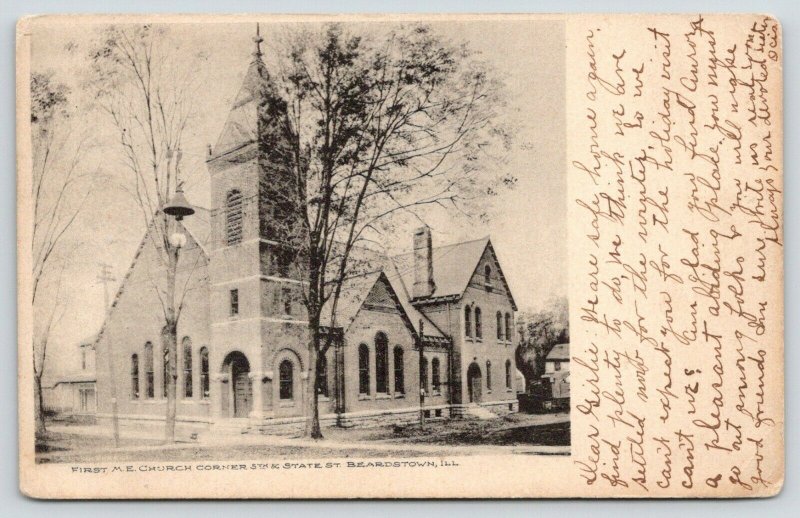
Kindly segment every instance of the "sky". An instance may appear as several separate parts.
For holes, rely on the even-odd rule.
[[[519,179],[515,188],[487,201],[494,216],[485,224],[462,216],[446,215],[431,216],[434,246],[490,236],[520,311],[542,308],[550,298],[567,296],[565,87],[564,80],[565,30],[562,21],[502,21],[433,22],[433,27],[448,39],[464,41],[490,63],[507,87],[508,103],[503,115],[515,130],[515,139],[506,168]],[[97,281],[100,262],[110,263],[116,280],[108,286],[113,297],[143,235],[143,221],[131,197],[111,184],[98,182],[71,233],[68,245],[76,247],[62,291],[69,304],[55,328],[49,354],[53,361],[50,374],[75,370],[79,364],[78,343],[99,330],[105,315],[102,284]],[[194,111],[183,145],[183,167],[187,198],[195,204],[209,208],[209,176],[204,162],[207,146],[216,141],[251,58],[256,23],[227,23],[179,24],[169,28],[176,41],[175,56],[202,56],[201,65],[192,70]],[[91,99],[83,85],[88,73],[89,51],[103,30],[99,25],[48,22],[35,27],[32,37],[32,70],[53,73],[53,79],[70,87],[74,133],[90,135],[92,146],[84,165],[85,171],[117,178],[122,173],[118,145],[111,136],[113,132],[104,116],[92,108]],[[290,24],[262,23],[264,58],[269,68],[275,41],[292,28]],[[394,239],[395,253],[411,250],[411,229]]]

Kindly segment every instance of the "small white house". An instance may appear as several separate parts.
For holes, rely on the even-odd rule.
[[[48,377],[46,374],[42,384],[42,394],[45,411],[57,414],[68,415],[95,415],[97,408],[96,385],[96,372],[94,342],[94,336],[81,342],[79,349],[79,359],[77,368]]]
[[[545,364],[545,372],[542,377],[549,380],[552,390],[552,395],[553,399],[569,398],[570,394],[569,381],[569,368],[570,364],[569,349],[569,343],[556,344],[546,357]]]

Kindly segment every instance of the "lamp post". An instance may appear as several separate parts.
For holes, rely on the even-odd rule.
[[[168,364],[166,391],[167,406],[165,424],[165,442],[174,442],[177,405],[177,328],[179,313],[175,306],[175,290],[178,261],[181,248],[186,246],[187,237],[175,227],[175,222],[182,221],[184,217],[190,216],[196,212],[186,199],[181,183],[178,179],[178,164],[182,154],[178,150],[176,160],[176,190],[171,200],[166,203],[162,209],[167,218],[173,218],[175,220],[166,219],[165,230],[168,244],[167,251],[168,258],[167,273],[167,291],[166,298],[167,302],[165,327],[162,332],[162,340],[166,341]]]

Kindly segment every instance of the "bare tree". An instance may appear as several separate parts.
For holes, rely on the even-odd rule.
[[[113,26],[107,29],[91,51],[92,73],[88,86],[95,94],[98,105],[116,130],[118,147],[125,172],[122,188],[132,196],[141,211],[142,220],[162,267],[161,274],[152,276],[152,284],[161,306],[164,322],[161,332],[162,342],[167,352],[165,442],[175,442],[177,367],[177,329],[188,285],[176,286],[176,275],[182,243],[171,238],[177,229],[175,220],[161,210],[173,196],[177,188],[182,139],[191,113],[191,64],[180,60],[175,51],[176,42],[170,38],[165,27],[143,25],[139,26]],[[194,265],[188,264],[187,268],[191,277]]]
[[[517,367],[524,376],[528,385],[539,380],[544,373],[546,357],[556,344],[569,342],[568,302],[566,298],[560,297],[548,301],[544,308],[538,311],[521,313],[517,319],[518,345],[515,351],[515,356]]]
[[[47,357],[47,347],[54,324],[63,308],[61,304],[61,281],[66,259],[70,254],[65,238],[76,220],[91,190],[91,184],[83,181],[87,175],[78,171],[87,150],[86,139],[72,134],[68,106],[69,88],[53,80],[51,73],[34,72],[31,76],[32,176],[33,222],[32,263],[32,303],[35,317],[34,324],[33,362],[36,432],[39,437],[46,432],[41,385]],[[40,290],[43,285],[49,286],[45,291]]]
[[[339,24],[328,24],[317,30],[295,32],[289,37],[280,66],[277,91],[269,87],[261,113],[263,117],[261,140],[263,156],[269,164],[281,164],[294,180],[292,185],[265,191],[276,203],[281,216],[270,219],[277,228],[272,233],[291,251],[303,282],[302,301],[308,313],[308,367],[306,436],[321,438],[318,403],[319,359],[338,338],[337,308],[345,280],[371,267],[364,249],[389,237],[399,218],[423,219],[427,211],[435,207],[476,217],[484,216],[488,197],[515,182],[514,177],[501,171],[509,140],[497,115],[503,103],[502,83],[466,44],[453,45],[425,25],[402,26],[383,34],[357,33]]]

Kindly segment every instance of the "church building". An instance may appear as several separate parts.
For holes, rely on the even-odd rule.
[[[289,130],[280,113],[286,114],[263,61],[257,36],[255,52],[220,136],[207,157],[211,188],[211,210],[196,208],[196,213],[180,222],[187,238],[181,252],[176,285],[186,288],[178,330],[177,426],[179,430],[225,429],[266,431],[303,422],[306,405],[308,324],[298,292],[304,280],[292,274],[292,256],[282,251],[277,220],[293,216],[276,202],[282,189],[291,189],[277,158]],[[321,424],[361,425],[416,421],[421,410],[432,419],[517,411],[517,379],[514,358],[514,313],[517,308],[489,237],[435,247],[429,228],[423,227],[407,237],[410,251],[399,256],[380,256],[371,270],[345,281],[332,332],[339,337],[322,358],[318,388]],[[165,421],[167,357],[160,336],[164,318],[154,282],[165,277],[156,241],[145,235],[123,280],[96,342],[98,420],[111,419],[112,397],[117,399],[120,422],[127,427]],[[265,136],[275,145],[264,150]]]

